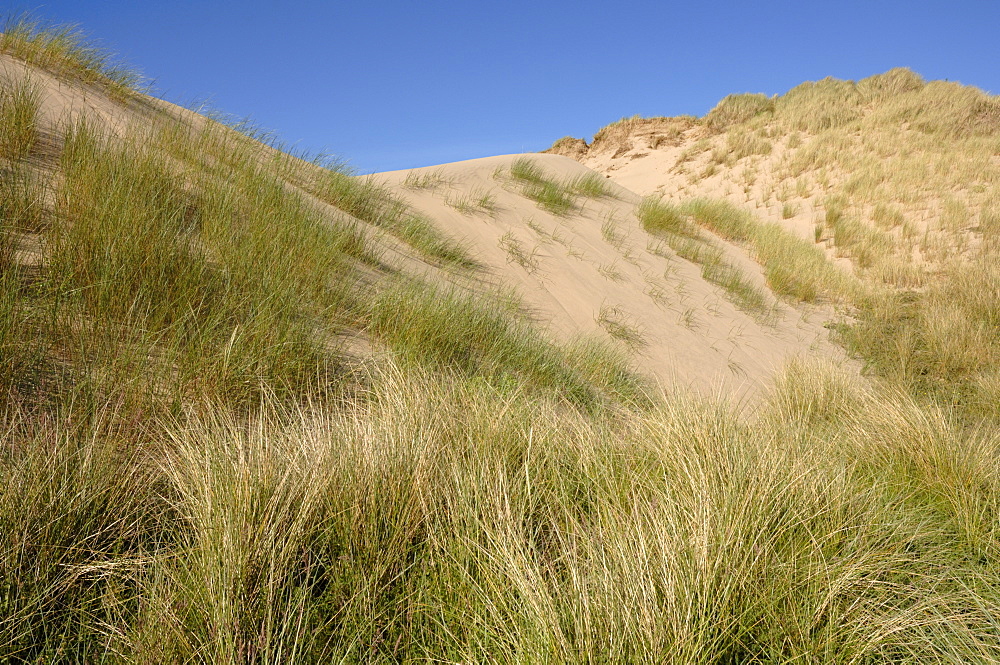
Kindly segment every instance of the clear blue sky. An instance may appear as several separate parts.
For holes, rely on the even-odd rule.
[[[600,127],[625,115],[703,115],[724,95],[736,92],[783,93],[800,82],[831,76],[855,79],[907,65],[928,79],[951,79],[1000,93],[1000,2],[972,0],[715,2],[468,1],[464,2],[402,1],[45,0],[9,5],[12,11],[28,10],[49,21],[73,23],[153,80],[156,95],[184,104],[207,100],[218,110],[250,118],[300,149],[336,153],[362,172],[390,170],[492,155],[544,149],[564,134],[588,138]]]

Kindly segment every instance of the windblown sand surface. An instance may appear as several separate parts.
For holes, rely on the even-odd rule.
[[[518,155],[509,155],[376,175],[453,237],[466,240],[477,257],[488,265],[495,282],[516,287],[539,318],[563,339],[580,334],[601,335],[629,345],[638,367],[664,383],[751,400],[782,365],[795,356],[820,355],[843,360],[843,352],[829,340],[829,331],[822,325],[834,315],[829,307],[805,307],[775,300],[773,314],[767,321],[743,311],[727,300],[723,290],[702,278],[700,267],[675,255],[671,249],[643,230],[633,211],[642,199],[638,193],[607,180],[614,194],[597,199],[577,198],[577,207],[561,217],[548,212],[521,194],[518,185],[505,175]],[[592,171],[574,160],[557,154],[527,155],[551,178],[564,181]],[[759,285],[765,285],[760,267],[735,246],[725,245],[729,256]],[[496,208],[459,211],[461,204],[489,194]],[[621,180],[642,185],[637,178]],[[411,186],[422,179],[424,187]]]

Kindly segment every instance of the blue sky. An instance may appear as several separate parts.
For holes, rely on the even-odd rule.
[[[1000,2],[990,1],[699,2],[477,1],[466,2],[213,0],[53,0],[10,5],[12,11],[27,10],[48,21],[79,24],[89,36],[153,79],[155,94],[185,105],[206,101],[221,111],[250,118],[300,150],[335,153],[363,173],[429,165],[491,155],[540,150],[566,135],[588,138],[602,126],[625,115],[702,115],[727,93],[744,92],[783,93],[800,82],[831,76],[855,79],[907,65],[928,79],[956,80],[1000,93]]]

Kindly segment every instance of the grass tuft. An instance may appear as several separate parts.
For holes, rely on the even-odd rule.
[[[751,94],[731,94],[719,102],[705,117],[705,125],[710,129],[717,132],[726,130],[734,125],[741,124],[759,116],[773,113],[775,106],[775,101],[761,93]]]
[[[3,25],[0,37],[0,50],[61,77],[103,86],[113,97],[122,100],[128,99],[143,88],[143,78],[135,70],[116,61],[112,55],[88,39],[77,26],[48,23],[28,14],[20,14],[8,18]]]
[[[40,107],[40,93],[37,87],[29,77],[20,81],[6,84],[0,90],[0,158],[12,162],[17,162],[27,157],[33,149],[38,136],[38,118]]]
[[[572,179],[567,183],[567,188],[574,193],[579,194],[588,198],[599,198],[611,196],[611,191],[603,177],[597,173],[588,173]]]
[[[492,193],[483,191],[476,190],[456,199],[450,197],[446,198],[446,203],[460,212],[465,215],[484,214],[490,216],[494,215],[497,210],[497,206],[496,201]]]
[[[764,269],[768,284],[775,293],[787,295],[799,300],[810,302],[825,294],[838,299],[849,299],[857,287],[847,276],[828,262],[822,252],[812,244],[793,236],[775,223],[762,223],[749,212],[738,208],[727,202],[702,199],[696,199],[687,203],[684,208],[698,224],[727,239],[747,244]]]
[[[622,342],[633,352],[641,350],[648,344],[641,328],[632,322],[629,316],[618,307],[603,305],[598,314],[596,321],[612,338]]]
[[[535,273],[540,267],[537,255],[535,250],[527,251],[512,231],[508,231],[498,240],[498,246],[507,254],[507,263],[515,263],[524,269],[530,274]]]
[[[566,215],[574,208],[573,183],[568,186],[549,177],[543,171],[532,159],[525,157],[520,157],[512,163],[509,170],[509,175],[520,188],[523,195],[533,200],[542,208],[549,212],[558,216]]]

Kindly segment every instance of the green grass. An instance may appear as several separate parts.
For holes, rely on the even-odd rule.
[[[11,166],[0,180],[0,213],[5,221],[5,225],[10,233],[32,233],[41,231],[47,223],[48,215],[45,204],[48,185],[44,179],[38,175],[29,167],[22,165]]]
[[[765,291],[751,282],[745,275],[743,271],[734,265],[723,262],[708,262],[703,265],[702,275],[706,280],[723,288],[729,298],[736,306],[745,311],[753,313],[757,316],[767,319],[772,310],[773,306]]]
[[[679,207],[648,198],[641,204],[636,213],[646,231],[663,237],[680,256],[703,266],[703,276],[725,289],[735,304],[752,312],[765,315],[771,309],[765,294],[751,284],[736,267],[725,262],[721,250],[699,235],[699,225],[728,240],[746,244],[763,267],[768,284],[775,293],[811,302],[824,294],[837,298],[850,298],[855,287],[846,275],[831,265],[820,250],[808,243],[793,236],[773,223],[762,223],[750,213],[723,201],[695,199]]]
[[[546,179],[542,170],[532,159],[525,157],[521,157],[514,161],[509,168],[509,175],[514,179],[521,182],[534,183],[541,183]]]
[[[872,215],[872,220],[878,228],[885,230],[893,229],[902,225],[906,221],[902,213],[899,209],[883,203],[876,205]]]
[[[691,237],[698,237],[698,230],[678,207],[651,197],[645,199],[640,205],[636,213],[644,229],[649,233]]]
[[[684,208],[698,224],[729,240],[746,244],[765,271],[765,276],[771,289],[776,293],[805,301],[813,301],[823,295],[838,299],[850,299],[857,287],[848,276],[828,262],[822,252],[812,244],[792,235],[776,224],[761,222],[751,213],[724,201],[697,199],[685,204]]]
[[[597,318],[613,341],[575,338],[561,345],[528,319],[515,295],[450,286],[442,269],[407,275],[382,260],[381,229],[419,245],[435,237],[377,183],[301,162],[211,122],[203,132],[180,126],[110,139],[84,122],[59,137],[60,157],[32,150],[0,180],[0,485],[0,662],[678,662],[992,662],[1000,650],[1000,458],[996,433],[1000,417],[1000,280],[993,206],[982,207],[979,244],[918,290],[853,290],[854,319],[838,331],[881,381],[818,364],[793,362],[752,409],[653,388],[631,366],[648,335],[626,313],[605,305]],[[697,200],[678,208],[647,200],[638,212],[645,228],[693,259],[730,293],[745,289],[705,230],[750,247],[779,293],[843,292],[818,249],[729,204]],[[863,98],[927,94],[899,72],[857,88]],[[26,262],[19,252],[35,239],[40,255]],[[966,227],[956,200],[950,225]],[[322,193],[330,210],[302,191]],[[852,216],[842,209],[829,226]]]
[[[685,260],[701,265],[721,265],[724,261],[724,255],[722,249],[717,244],[713,243],[702,237],[664,236],[675,253]]]
[[[605,330],[609,336],[623,343],[633,352],[641,350],[647,345],[646,337],[642,329],[631,321],[630,317],[619,308],[603,305],[600,310],[596,320],[599,326]]]
[[[611,191],[606,183],[606,179],[597,173],[588,173],[571,179],[567,184],[567,189],[577,194],[590,198],[598,198],[611,196]]]
[[[650,408],[655,402],[654,391],[648,378],[638,373],[631,355],[623,350],[595,336],[578,336],[569,341],[564,348],[568,361],[585,379],[611,397],[614,402],[629,404],[642,410]]]
[[[1000,277],[991,254],[983,252],[964,260],[954,261],[940,278],[921,290],[882,291],[874,293],[862,302],[854,324],[841,328],[849,347],[868,361],[873,370],[919,394],[943,400],[959,413],[976,420],[999,415],[994,370],[1000,360],[1000,316],[997,311],[995,298],[1000,297]]]
[[[22,662],[90,661],[106,656],[107,633],[100,627],[117,624],[124,613],[135,610],[138,589],[130,573],[139,571],[143,560],[165,544],[172,514],[165,496],[157,496],[158,475],[143,459],[136,445],[98,434],[107,421],[82,429],[67,419],[48,425],[6,412],[5,419],[6,438],[18,448],[6,447],[0,459],[3,481],[18,489],[0,496],[0,522],[5,533],[0,543],[0,568],[3,572],[0,600],[5,620],[0,625],[0,653],[4,659]]]
[[[568,187],[564,184],[546,175],[542,169],[531,158],[523,157],[514,161],[509,168],[509,176],[519,187],[522,195],[535,201],[539,207],[557,216],[563,216],[567,214],[573,209],[575,204],[572,190],[573,184]],[[589,185],[591,190],[595,189],[595,185]]]
[[[612,263],[599,265],[597,268],[598,273],[602,275],[605,278],[614,282],[620,282],[624,280],[625,276],[618,267],[617,261],[613,261]]]
[[[10,16],[4,23],[0,37],[0,50],[26,62],[65,78],[100,85],[116,99],[124,100],[143,87],[143,79],[135,70],[119,62],[107,51],[86,38],[83,32],[76,26],[49,23],[28,14]]]
[[[466,269],[476,269],[481,267],[481,263],[473,257],[466,245],[456,241],[440,232],[434,222],[424,216],[417,213],[411,213],[394,223],[392,228],[393,234],[417,250],[426,257]]]
[[[558,216],[567,215],[574,205],[573,199],[569,196],[559,184],[546,182],[539,184],[528,184],[523,191],[524,195],[533,200],[543,209]]]
[[[364,222],[384,230],[404,241],[427,258],[466,268],[477,268],[479,264],[468,252],[467,248],[442,233],[431,220],[414,212],[400,199],[372,177],[354,177],[338,164],[299,164],[291,173],[292,180],[310,194]],[[492,203],[487,196],[486,203]]]
[[[843,81],[829,77],[819,81],[800,84],[775,100],[775,116],[790,129],[815,133],[829,129],[841,127],[862,117],[862,100],[856,91],[853,81]]]
[[[512,231],[508,231],[498,240],[498,247],[506,253],[508,263],[513,263],[518,265],[524,269],[530,274],[536,272],[540,267],[538,258],[535,250],[528,251]]]
[[[601,236],[607,243],[620,250],[626,237],[620,233],[617,222],[613,214],[608,214],[602,223],[601,230]]]
[[[690,205],[679,207],[648,197],[637,209],[636,214],[646,232],[664,239],[677,255],[702,267],[702,277],[723,289],[727,298],[740,308],[759,318],[768,319],[773,312],[773,306],[765,292],[752,283],[739,267],[727,261],[721,248],[703,235],[693,220],[699,220],[697,215],[689,216]]]
[[[822,367],[797,366],[785,376],[756,419],[743,422],[719,405],[674,395],[651,410],[597,421],[521,391],[516,383],[462,380],[384,365],[372,372],[366,399],[244,419],[222,411],[166,426],[162,465],[150,466],[79,431],[61,430],[56,454],[41,454],[37,441],[53,432],[21,432],[19,454],[3,457],[0,472],[10,484],[0,508],[32,547],[29,557],[4,549],[4,563],[32,584],[6,590],[5,653],[34,660],[67,653],[84,660],[110,651],[129,663],[200,659],[235,663],[251,657],[305,662],[471,658],[515,662],[531,659],[714,661],[721,653],[737,661],[796,660],[822,653],[835,663],[855,658],[986,661],[997,645],[994,501],[997,479],[995,447],[985,434],[966,434],[901,395],[884,394]]]
[[[847,216],[839,216],[832,226],[834,244],[840,249],[848,253],[856,264],[863,268],[871,267],[889,255],[893,249],[893,240],[880,230]]]
[[[762,94],[747,94],[731,94],[719,102],[705,117],[704,121],[706,126],[713,131],[723,131],[734,125],[744,123],[759,116],[773,113],[775,106],[775,101]]]
[[[430,171],[422,173],[415,171],[410,171],[407,175],[403,182],[403,187],[411,190],[434,189],[442,185],[449,184],[449,179],[437,171]]]
[[[484,214],[488,216],[492,216],[496,214],[498,208],[495,198],[491,192],[474,190],[458,198],[446,197],[446,203],[460,212],[465,215]]]
[[[774,147],[769,139],[758,134],[744,131],[732,131],[727,135],[726,148],[718,159],[713,155],[713,160],[721,163],[734,164],[741,159],[756,155],[769,155]]]
[[[20,81],[8,83],[0,89],[0,159],[16,162],[26,158],[32,150],[37,140],[38,130],[38,117],[40,106],[40,94],[38,89],[29,77]]]
[[[372,260],[364,239],[351,223],[330,224],[273,177],[250,164],[220,180],[206,173],[194,193],[157,153],[139,143],[108,142],[81,123],[68,134],[61,162],[64,178],[57,191],[53,222],[45,232],[51,252],[47,278],[66,296],[59,296],[66,317],[79,316],[93,328],[80,343],[115,363],[121,354],[113,339],[119,335],[137,363],[149,354],[160,357],[169,371],[146,389],[185,392],[193,387],[222,395],[251,397],[264,386],[294,390],[317,379],[316,366],[336,332],[338,312],[346,306],[356,260]],[[69,319],[67,333],[72,339],[78,333]]]
[[[563,394],[572,402],[587,409],[594,406],[595,392],[568,363],[563,353],[522,318],[519,301],[511,294],[496,293],[478,297],[450,288],[439,288],[413,281],[404,281],[384,289],[370,303],[365,311],[369,334],[392,349],[398,357],[419,365],[459,372],[467,376],[521,382]]]

